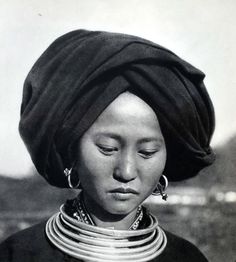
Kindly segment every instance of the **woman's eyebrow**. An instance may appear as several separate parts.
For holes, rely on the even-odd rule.
[[[154,142],[163,143],[164,141],[164,139],[160,137],[147,137],[139,139],[139,141],[137,142],[142,143]]]
[[[112,138],[118,140],[122,140],[121,136],[117,134],[110,132],[100,132],[96,134],[96,137],[102,137],[100,136],[105,137],[107,137]]]
[[[111,132],[100,132],[96,134],[96,137],[106,137],[113,138],[113,139],[121,141],[122,140],[122,136],[119,135],[115,133]],[[143,137],[138,140],[138,143],[144,143],[153,142],[162,143],[164,142],[163,138],[159,137]]]

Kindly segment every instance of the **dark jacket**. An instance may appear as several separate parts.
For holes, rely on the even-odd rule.
[[[54,261],[59,262],[74,262],[83,261],[71,257],[65,254],[58,249],[49,242],[45,234],[45,227],[46,221],[12,235],[1,244],[0,245],[0,261],[3,262],[52,262]],[[165,231],[167,238],[167,245],[163,253],[151,261],[166,262],[206,262],[207,260],[199,250],[194,245],[187,241],[167,231]]]

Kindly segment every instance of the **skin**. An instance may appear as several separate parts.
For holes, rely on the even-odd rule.
[[[166,161],[166,148],[164,139],[159,124],[157,117],[152,108],[137,96],[128,92],[119,95],[102,113],[82,137],[79,144],[79,149],[77,169],[83,190],[83,195],[85,204],[88,211],[97,225],[103,227],[112,227],[116,229],[128,229],[134,220],[138,206],[150,195],[156,186],[164,169]]]

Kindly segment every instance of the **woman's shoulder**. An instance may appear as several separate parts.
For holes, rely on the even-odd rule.
[[[5,240],[0,246],[1,247],[5,244],[14,245],[18,246],[22,248],[31,248],[34,243],[37,242],[41,242],[43,238],[44,234],[44,229],[46,224],[46,220],[42,222],[35,225],[20,231],[12,235]]]
[[[50,261],[50,258],[58,259],[54,261],[64,261],[63,254],[50,244],[46,237],[45,233],[45,229],[46,221],[42,222],[24,230],[20,231],[9,237],[5,241],[0,244],[0,262],[16,262],[20,261],[29,262],[41,262]]]
[[[187,240],[170,232],[165,230],[165,232],[167,239],[167,243],[166,247],[164,251],[159,258],[162,259],[157,261],[173,261],[190,262],[188,261],[195,262],[205,262],[209,261],[206,258],[198,248]]]

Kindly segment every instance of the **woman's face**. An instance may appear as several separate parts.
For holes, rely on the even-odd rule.
[[[138,97],[128,92],[125,92],[118,96],[103,112],[94,123],[81,138],[79,146],[78,171],[86,203],[95,208],[100,208],[110,214],[117,215],[126,215],[133,211],[152,193],[158,182],[166,163],[166,149],[164,139],[155,113],[145,102]]]

